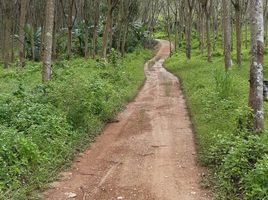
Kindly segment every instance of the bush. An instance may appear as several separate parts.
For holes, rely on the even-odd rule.
[[[245,176],[242,181],[246,188],[245,199],[253,200],[258,199],[268,199],[268,175],[267,177],[268,171],[268,157],[267,153],[264,157],[257,162],[254,169],[247,174]]]
[[[222,198],[228,196],[234,199],[244,199],[244,195],[245,191],[247,191],[243,183],[243,179],[245,178],[245,175],[253,170],[258,160],[262,159],[264,154],[268,153],[268,147],[263,144],[259,136],[250,136],[245,139],[241,138],[237,138],[233,145],[226,156],[224,158],[222,163],[219,167],[217,172],[217,176],[219,180],[219,190],[222,194]]]
[[[101,130],[105,122],[114,117],[115,114],[123,108],[125,104],[135,96],[139,88],[143,83],[145,77],[143,68],[145,60],[149,58],[151,54],[147,51],[139,49],[140,53],[127,54],[125,58],[121,59],[114,53],[110,56],[110,63],[106,62],[101,68],[97,61],[80,59],[57,62],[53,67],[53,77],[49,84],[45,85],[41,84],[40,68],[36,65],[24,67],[24,72],[17,77],[9,76],[2,76],[0,70],[0,84],[4,86],[0,99],[0,199],[27,199],[33,195],[33,191],[43,188],[45,184],[54,179],[59,171],[70,161],[77,152],[87,146]],[[12,84],[4,84],[7,82]]]

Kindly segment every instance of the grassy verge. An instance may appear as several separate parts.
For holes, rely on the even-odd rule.
[[[73,158],[75,154],[87,146],[102,129],[103,124],[115,116],[137,93],[145,79],[143,67],[145,61],[151,56],[151,52],[140,49],[120,60],[114,52],[107,61],[101,59],[96,61],[92,60],[77,59],[70,61],[63,61],[54,63],[53,70],[53,80],[47,85],[41,84],[41,65],[34,63],[28,63],[21,73],[17,74],[14,69],[0,71],[0,82],[1,86],[0,105],[0,199],[32,199],[37,197],[32,192],[42,190],[47,183],[53,180],[56,176]]]
[[[268,135],[266,130],[261,136],[253,134],[248,127],[248,123],[251,119],[251,111],[247,106],[247,102],[249,85],[248,81],[249,63],[249,52],[243,52],[244,58],[244,62],[240,70],[235,64],[228,74],[224,70],[223,57],[222,53],[214,53],[212,63],[207,63],[206,57],[199,54],[199,51],[193,50],[193,57],[190,61],[185,58],[184,53],[176,54],[165,63],[166,68],[171,72],[180,78],[187,100],[195,130],[199,148],[200,161],[211,169],[210,181],[207,183],[216,191],[215,194],[216,199],[229,199],[233,200],[238,199],[268,199]],[[268,113],[268,107],[266,103],[264,112]],[[266,129],[267,131],[268,120],[266,116]],[[268,63],[267,57],[264,63]]]

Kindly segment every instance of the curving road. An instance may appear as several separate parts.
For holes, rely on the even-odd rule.
[[[168,57],[170,49],[168,41],[159,41],[159,48],[158,52],[154,58],[145,64],[145,71],[147,79],[144,86],[135,100],[127,106],[126,110],[118,116],[119,122],[107,125],[103,133],[91,147],[78,158],[73,165],[72,169],[68,172],[63,173],[63,178],[58,182],[52,184],[53,188],[44,193],[44,198],[51,200],[63,200],[67,199],[88,200],[203,200],[211,199],[205,190],[200,189],[200,183],[202,170],[198,165],[196,161],[196,153],[193,134],[184,98],[179,85],[178,79],[163,68],[163,62]]]

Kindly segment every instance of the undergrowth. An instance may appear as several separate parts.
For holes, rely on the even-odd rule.
[[[258,200],[268,199],[268,158],[268,134],[267,130],[268,120],[266,117],[266,129],[262,135],[256,135],[250,130],[248,125],[251,120],[251,110],[247,107],[248,103],[248,98],[249,84],[248,80],[249,74],[249,60],[250,56],[248,51],[243,51],[243,64],[240,69],[235,64],[228,73],[225,73],[223,55],[220,49],[213,54],[213,63],[207,63],[205,55],[201,56],[198,49],[192,51],[193,55],[192,60],[187,60],[183,52],[175,53],[165,64],[166,68],[180,78],[188,104],[196,134],[196,139],[198,143],[200,161],[211,170],[210,180],[208,185],[215,189],[215,198],[235,200],[237,199]],[[266,114],[268,111],[268,107],[266,103],[265,108]],[[264,63],[268,63],[267,58]]]
[[[86,147],[102,129],[104,123],[111,119],[123,108],[125,104],[133,98],[143,83],[145,77],[143,69],[144,61],[151,56],[151,52],[140,49],[128,55],[122,59],[114,52],[110,55],[108,60],[99,59],[93,60],[76,59],[71,61],[59,61],[54,63],[52,81],[46,85],[41,84],[41,65],[37,63],[28,63],[21,73],[16,73],[15,69],[1,70],[0,75],[1,92],[0,99],[0,199],[32,199],[37,198],[33,191],[43,190],[46,184],[54,179],[57,175],[73,158],[76,153]]]

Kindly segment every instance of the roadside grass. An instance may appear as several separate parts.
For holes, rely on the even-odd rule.
[[[248,51],[243,51],[243,63],[241,67],[233,65],[231,70],[225,74],[224,65],[224,57],[221,49],[217,49],[213,54],[213,63],[207,63],[205,55],[200,55],[198,48],[193,50],[191,60],[187,60],[183,52],[176,53],[169,59],[165,63],[166,68],[180,79],[191,115],[198,147],[200,162],[210,169],[210,173],[208,185],[215,190],[215,199],[248,199],[253,200],[268,199],[268,164],[267,160],[268,150],[268,118],[265,117],[266,127],[264,133],[260,135],[256,135],[249,129],[248,124],[251,119],[251,112],[248,107],[249,77],[249,60],[250,56]],[[265,112],[268,113],[268,106],[265,102]],[[265,56],[265,67],[268,63],[268,58]],[[266,66],[265,71],[268,71]]]
[[[53,74],[52,81],[46,85],[41,84],[41,64],[28,62],[22,72],[17,74],[14,67],[8,70],[0,69],[0,75],[1,92],[0,98],[0,199],[14,199],[18,200],[39,198],[38,193],[44,189],[48,183],[56,179],[60,171],[69,166],[75,155],[87,147],[101,131],[105,123],[113,118],[130,101],[136,96],[145,79],[143,66],[146,60],[152,56],[152,52],[138,48],[135,52],[128,54],[122,59],[115,57],[118,55],[112,55],[107,61],[102,59],[92,60],[76,59],[69,61],[58,61],[53,64]]]

